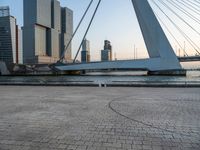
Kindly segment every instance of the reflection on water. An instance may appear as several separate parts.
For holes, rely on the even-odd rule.
[[[147,76],[147,72],[143,71],[138,72],[132,71],[128,71],[130,72],[108,72],[100,73],[102,72],[96,73],[89,73],[89,76],[85,77],[87,78],[91,78],[92,80],[99,79],[104,79],[118,81],[151,81],[155,82],[168,81],[185,81],[183,82],[192,81],[196,81],[200,82],[200,71],[188,71],[186,77],[180,76],[181,77],[173,76]]]

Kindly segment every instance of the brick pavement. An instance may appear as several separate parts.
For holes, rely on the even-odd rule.
[[[8,86],[6,87],[0,86],[0,150],[132,150],[130,149],[140,150],[200,150],[200,88],[105,88],[83,87],[26,87]]]

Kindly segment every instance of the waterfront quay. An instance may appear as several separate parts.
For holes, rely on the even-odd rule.
[[[53,86],[49,87],[39,86],[0,86],[0,150],[133,150],[200,150],[200,88],[131,88],[126,87],[122,88],[112,87],[103,88],[97,87],[61,87]]]

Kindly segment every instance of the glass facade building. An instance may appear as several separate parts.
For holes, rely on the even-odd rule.
[[[21,34],[19,34],[18,26],[16,24],[16,19],[12,16],[10,16],[9,9],[9,7],[7,6],[5,7],[0,7],[0,61],[3,61],[7,63],[19,63],[19,59],[21,63],[21,59],[19,57],[19,48],[21,52],[22,51],[21,38]]]

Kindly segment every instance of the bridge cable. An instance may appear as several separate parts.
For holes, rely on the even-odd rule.
[[[190,41],[195,45],[196,45],[196,47],[198,47],[193,40],[187,36]],[[200,52],[197,49],[193,47],[198,54],[200,54]],[[194,18],[190,18],[193,19],[195,22],[197,22],[198,24],[200,24],[199,22],[198,22]],[[189,24],[187,24],[188,26],[194,30],[194,28],[192,26],[189,26]],[[173,11],[173,12],[177,17],[179,17],[177,16],[178,14]],[[167,8],[170,9],[172,11],[172,9],[170,9],[169,5]],[[189,17],[194,17],[193,15],[190,16],[188,15]],[[182,21],[184,21],[185,23],[187,23],[186,21],[183,20]],[[183,13],[187,14],[182,10]],[[184,34],[187,35],[182,31]],[[164,5],[165,7],[167,6]],[[167,0],[169,2],[169,0]],[[178,9],[177,6],[176,7]],[[196,29],[195,31],[197,31]],[[166,3],[165,4],[167,5]],[[197,32],[196,33],[198,34]],[[200,20],[198,19],[200,21]],[[164,2],[163,2],[164,3]],[[175,6],[174,6],[175,7]],[[179,9],[180,10],[180,9]],[[195,18],[196,18],[196,17]],[[181,19],[181,18],[180,18]],[[199,49],[199,48],[198,49]]]
[[[170,22],[176,26],[176,27],[182,34],[185,38],[195,50],[199,55],[200,53],[195,47],[195,46],[199,49],[200,49],[197,45],[197,44],[194,43],[192,39],[191,41],[191,37],[190,39],[189,36],[188,36],[174,23],[166,13],[163,12],[165,11],[162,11],[162,9],[158,6],[158,3],[157,5],[156,3],[157,7],[159,7],[159,9],[165,14],[170,21]],[[187,25],[193,29],[195,29],[190,25],[183,19],[183,20]],[[171,8],[168,7],[170,6],[166,7],[175,13],[174,14],[178,17],[177,14],[178,16],[178,14],[174,12]],[[164,5],[165,7],[167,6],[165,5]],[[197,34],[199,33],[197,32],[196,32]]]
[[[173,13],[181,20],[187,25],[195,32],[200,36],[200,32],[199,32],[186,21],[179,15],[173,10],[164,2],[161,0],[157,0],[161,3]]]
[[[74,32],[67,45],[62,53],[60,60],[57,62],[62,62],[64,60],[65,54],[71,43],[74,37],[78,30],[84,19],[87,14],[87,13],[91,6],[94,0],[91,0],[88,6],[87,7],[87,8],[84,13],[76,28]]]
[[[186,15],[193,20],[199,24],[200,24],[200,19],[199,19],[193,15],[189,12],[185,10],[184,9],[184,8],[180,6],[178,7],[176,4],[176,2],[172,2],[169,0],[165,0],[167,1],[174,7]]]
[[[167,26],[155,12],[154,12],[159,20],[167,30],[172,37],[173,37],[176,42],[184,52],[184,55],[189,56],[182,46],[181,45],[180,43],[175,37],[172,33]]]
[[[184,0],[178,1],[179,3],[181,3],[181,4],[192,11],[197,14],[200,15],[200,12],[199,12],[200,10],[193,6],[196,5],[194,4],[194,5],[191,4],[190,3],[193,3],[191,1],[187,0],[187,1],[184,1]],[[192,7],[193,9],[191,9]],[[189,1],[189,2],[188,1]],[[190,3],[189,2],[190,2]]]
[[[189,17],[191,17],[191,19],[198,23],[199,24],[200,24],[200,20],[192,15],[192,14],[185,10],[184,12],[183,8],[184,9],[183,7],[179,7],[175,4],[177,3],[173,3],[169,0],[167,0],[168,2],[176,8],[178,9]],[[182,10],[180,9],[182,8]]]
[[[101,2],[101,0],[99,0],[99,1],[96,7],[91,19],[85,33],[80,45],[76,54],[74,58],[73,63],[75,63],[78,55],[82,46],[83,43],[85,39],[90,28],[96,14],[98,9]]]
[[[199,0],[194,0],[196,3],[200,4]]]
[[[167,18],[175,27],[180,33],[180,35],[181,33],[188,42],[195,50],[199,55],[200,53],[196,48],[196,46],[199,50],[200,48],[199,49],[198,45],[195,44],[189,37],[190,36],[188,36],[175,24],[172,20],[163,10],[154,0],[150,0],[155,4],[153,5],[157,5],[156,6]]]
[[[200,48],[197,46],[199,45],[197,45],[192,41],[190,37],[185,34],[181,29],[181,28],[178,27],[166,13],[158,6],[159,5],[155,3],[155,0],[154,2],[156,5],[161,11],[168,19],[175,27],[184,37],[188,42],[194,49],[199,55],[200,53],[196,48],[196,46],[199,50]]]
[[[200,9],[197,9],[195,6],[195,4],[190,4],[193,3],[189,0],[185,1],[186,0],[182,0],[180,1],[176,1],[176,2],[178,6],[178,3],[182,5],[182,9],[185,10],[186,8],[190,10],[191,12],[191,14],[192,12],[194,17],[196,13],[198,15],[200,16]],[[200,5],[199,6],[200,8]]]
[[[181,1],[187,4],[190,4],[188,5],[192,7],[196,9],[194,10],[200,11],[199,6],[200,8],[200,3],[197,3],[193,0],[183,0]],[[179,2],[180,2],[180,1],[179,0]]]

